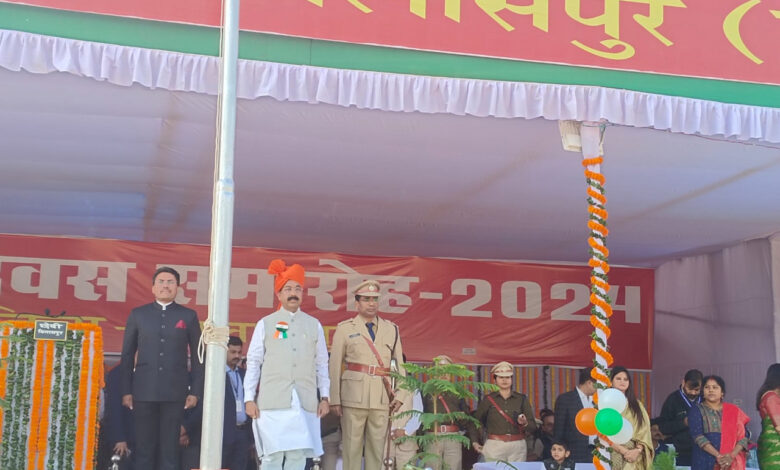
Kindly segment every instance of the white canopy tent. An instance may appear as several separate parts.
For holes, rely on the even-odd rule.
[[[581,262],[586,259],[585,184],[579,155],[562,151],[557,120],[606,121],[604,169],[610,215],[610,246],[612,263],[658,267],[682,256],[707,255],[750,239],[763,239],[780,230],[780,109],[744,106],[594,87],[435,78],[245,61],[239,64],[234,244],[300,250],[367,254]],[[209,243],[218,64],[216,58],[71,40],[0,30],[0,134],[4,146],[0,176],[0,232],[57,234],[151,241]],[[756,323],[757,364],[773,360],[774,338],[765,321]],[[680,374],[675,369],[655,383],[657,401]],[[656,369],[683,367],[657,351]],[[658,271],[658,287],[666,285],[666,268]],[[764,240],[766,257],[780,257]],[[762,314],[775,302],[761,303]]]

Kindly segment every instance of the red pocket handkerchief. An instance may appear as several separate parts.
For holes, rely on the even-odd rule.
[[[175,326],[175,328],[182,329],[186,329],[186,325],[183,320],[179,320]]]

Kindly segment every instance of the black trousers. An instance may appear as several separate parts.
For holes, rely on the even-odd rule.
[[[179,443],[180,427],[182,422],[184,401],[168,402],[154,402],[134,401],[134,418],[136,441],[134,452],[135,468],[153,470],[179,470],[179,458],[180,454]]]
[[[254,444],[252,432],[250,426],[246,426],[242,428],[237,428],[235,433],[231,442],[224,442],[222,452],[222,467],[231,470],[246,470],[251,452],[251,448]]]

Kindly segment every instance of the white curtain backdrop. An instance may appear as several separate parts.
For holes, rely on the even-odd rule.
[[[741,105],[599,87],[447,78],[324,68],[244,60],[239,60],[237,96],[243,99],[271,97],[281,101],[320,103],[388,111],[440,113],[486,117],[592,121],[606,120],[614,124],[638,127],[646,127],[675,132],[780,143],[780,109]],[[214,57],[89,42],[0,29],[0,67],[15,71],[23,70],[34,73],[64,72],[125,86],[137,84],[147,87],[216,95],[218,87],[218,59]]]
[[[696,367],[706,374],[716,374],[724,378],[727,390],[726,399],[738,405],[751,416],[750,428],[756,439],[760,430],[759,416],[755,408],[755,395],[764,378],[768,366],[776,360],[774,305],[772,286],[773,253],[776,258],[780,253],[771,249],[769,238],[741,243],[713,254],[689,257],[664,263],[656,270],[654,359],[653,368],[653,414],[657,416],[666,397],[679,386],[685,371]]]

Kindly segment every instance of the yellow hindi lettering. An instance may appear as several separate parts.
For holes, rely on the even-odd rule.
[[[460,22],[461,16],[461,0],[444,0],[444,12],[446,17],[454,21]],[[424,19],[426,18],[427,0],[410,0],[410,12]]]
[[[649,6],[649,14],[646,16],[638,14],[633,15],[634,20],[646,30],[651,33],[654,37],[665,45],[670,46],[673,42],[656,30],[663,24],[664,18],[664,7],[688,8],[681,0],[624,0],[638,3],[647,3]]]
[[[371,13],[373,10],[360,1],[358,0],[348,0],[348,2],[360,10],[361,12],[366,13]]]
[[[625,60],[634,56],[635,52],[635,48],[631,45],[623,41],[616,39],[608,39],[600,42],[608,51],[598,50],[584,44],[577,40],[573,40],[571,43],[583,50],[592,54],[606,59],[617,60]],[[617,48],[620,47],[620,49],[613,51],[611,50]]]
[[[505,9],[515,14],[528,15],[532,15],[533,26],[545,32],[548,32],[549,26],[549,13],[548,0],[533,0],[530,5],[520,5],[510,4],[505,0],[475,0],[476,5],[507,31],[513,31],[515,28],[497,14]]]
[[[726,17],[723,23],[723,28],[724,34],[728,40],[739,52],[752,61],[757,64],[762,64],[763,60],[756,56],[747,46],[742,38],[740,28],[743,17],[754,7],[761,3],[760,0],[750,0],[733,9]],[[769,10],[770,14],[775,18],[780,20],[780,10]]]
[[[688,8],[682,0],[603,0],[603,12],[597,16],[583,17],[581,10],[581,0],[565,0],[565,11],[569,17],[582,24],[589,26],[603,26],[604,33],[613,39],[601,40],[601,45],[610,50],[601,50],[590,47],[577,40],[571,41],[574,45],[587,52],[605,58],[615,60],[624,60],[633,56],[635,52],[634,47],[620,39],[620,7],[622,2],[648,5],[648,15],[633,14],[634,21],[655,37],[660,42],[668,47],[674,43],[657,30],[664,22],[665,7]]]
[[[565,0],[565,11],[569,17],[582,24],[589,26],[604,26],[604,30],[606,34],[616,39],[620,38],[620,16],[619,14],[620,0],[604,0],[604,6],[603,13],[599,15],[587,18],[582,16],[581,11],[581,0]]]

